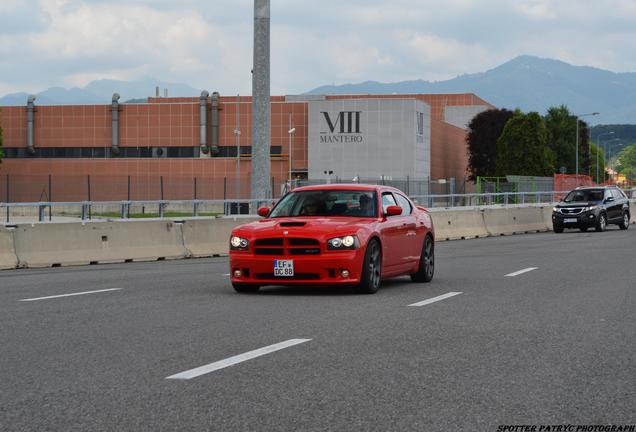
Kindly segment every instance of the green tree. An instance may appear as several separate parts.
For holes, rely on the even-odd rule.
[[[491,177],[496,175],[497,141],[509,119],[513,116],[513,112],[506,109],[491,109],[478,114],[473,118],[468,126],[468,132],[466,140],[468,149],[468,168],[469,180],[474,181],[480,176],[485,177]]]
[[[565,167],[567,173],[576,173],[576,123],[577,119],[564,104],[562,106],[549,108],[545,117],[545,122],[548,133],[548,144],[555,156],[555,167],[558,172],[561,167]],[[596,160],[591,158],[590,152],[589,131],[587,123],[579,119],[579,174],[595,173],[595,166]]]
[[[554,165],[555,159],[553,151],[547,145],[548,133],[542,117],[536,111],[525,114],[517,110],[507,123],[497,143],[498,152],[497,159],[497,176],[514,175],[541,176],[551,176],[554,172]]]
[[[617,162],[616,170],[620,173],[624,175],[631,180],[636,179],[636,144],[632,144],[625,148],[618,154],[617,158]]]

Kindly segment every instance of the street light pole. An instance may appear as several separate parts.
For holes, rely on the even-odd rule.
[[[594,112],[592,113],[583,114],[579,115],[575,115],[576,119],[576,147],[575,151],[576,167],[575,171],[577,180],[578,182],[579,168],[579,161],[578,163],[579,157],[579,119],[580,117],[591,116],[595,116],[599,114],[598,112]]]
[[[293,140],[295,133],[296,129],[295,127],[291,127],[291,116],[290,119],[290,129],[288,130],[289,142],[289,158],[288,156],[289,164],[289,176],[290,186],[291,188],[292,180],[292,176],[293,154]]]
[[[599,155],[601,147],[600,142],[601,144],[601,137],[605,135],[612,135],[616,132],[612,131],[611,131],[610,132],[599,134],[597,137],[597,142],[596,163],[596,176],[597,182],[599,179]],[[605,154],[605,150],[604,153],[604,166],[605,164]],[[604,180],[605,175],[602,179]]]

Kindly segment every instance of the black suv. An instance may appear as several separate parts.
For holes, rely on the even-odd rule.
[[[629,200],[623,191],[614,186],[599,186],[595,187],[580,187],[568,193],[553,209],[552,217],[553,229],[555,233],[561,233],[566,228],[578,228],[583,232],[592,227],[599,231],[604,231],[608,224],[616,224],[623,230],[628,229],[630,219]]]

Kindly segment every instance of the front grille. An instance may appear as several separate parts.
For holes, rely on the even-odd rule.
[[[575,215],[580,214],[583,210],[583,208],[561,208],[561,213],[565,215]]]
[[[255,254],[258,255],[283,255],[284,253],[284,249],[282,248],[270,248],[258,247],[256,248],[255,249]]]
[[[317,239],[307,238],[298,238],[276,237],[274,238],[267,238],[259,239],[254,242],[254,253],[257,255],[276,255],[280,256],[291,255],[319,255],[321,252],[320,243]]]
[[[267,238],[263,239],[259,239],[255,241],[255,245],[258,246],[282,246],[283,244],[283,238]]]
[[[254,273],[254,279],[261,280],[270,280],[275,279],[283,281],[286,280],[320,280],[320,274],[306,273],[298,273],[293,276],[288,276],[282,277],[276,276],[272,273]]]
[[[288,238],[288,242],[290,246],[318,246],[319,244],[318,240],[314,239],[306,238]]]
[[[290,254],[293,255],[316,255],[320,254],[320,249],[318,248],[304,248],[300,249],[289,249]]]

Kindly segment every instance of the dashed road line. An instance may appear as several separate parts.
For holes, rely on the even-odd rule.
[[[291,339],[286,341],[261,348],[231,357],[199,367],[166,377],[166,379],[176,379],[189,380],[239,363],[272,353],[292,346],[311,341],[311,339]]]
[[[445,294],[432,298],[415,303],[408,305],[409,306],[422,306],[426,305],[446,299],[454,296],[462,294],[462,292],[450,292]]]
[[[525,273],[538,269],[537,267],[530,267],[511,273],[507,274],[503,277],[513,277],[518,276]]]
[[[75,296],[90,294],[108,292],[122,290],[122,288],[113,288],[109,289],[80,292],[64,294],[49,296],[33,298],[24,299],[18,300],[21,301],[26,302],[43,300],[59,298]]]

